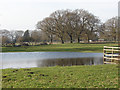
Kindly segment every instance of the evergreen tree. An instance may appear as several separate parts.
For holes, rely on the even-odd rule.
[[[29,30],[26,30],[23,37],[23,42],[29,42],[30,41],[30,37]]]

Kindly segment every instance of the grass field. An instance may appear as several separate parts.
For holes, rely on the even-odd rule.
[[[3,81],[2,79],[3,88],[118,88],[118,66],[116,65],[95,65],[91,66],[68,66],[62,67],[58,66],[52,67],[34,68],[27,69],[23,68],[19,69],[3,69]]]
[[[118,88],[118,65],[94,65],[90,66],[68,66],[62,67],[58,66],[52,67],[32,68],[26,68],[28,69],[23,68],[19,69],[3,69],[2,78],[2,87],[5,88]],[[49,51],[64,52],[103,52],[103,46],[117,46],[117,44],[55,44],[51,45],[47,45],[35,46],[17,47],[0,47],[2,48],[2,52],[36,52],[43,51],[47,52]]]
[[[62,52],[60,51],[71,52],[103,52],[103,46],[117,46],[117,44],[79,44],[75,43],[77,44],[59,44],[47,45],[35,46],[31,46],[17,47],[2,47],[2,52],[31,52],[46,51],[44,52],[49,51],[57,51],[55,52],[59,51]]]

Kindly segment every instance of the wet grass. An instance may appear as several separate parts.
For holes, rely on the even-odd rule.
[[[79,44],[75,43],[77,44],[60,44],[46,45],[35,46],[31,46],[17,47],[2,47],[2,52],[38,52],[42,51],[47,52],[103,52],[103,46],[117,46],[117,44]]]
[[[2,79],[3,77],[2,82],[3,88],[118,88],[118,66],[116,65],[94,65],[92,66],[68,66],[62,67],[58,66],[52,67],[34,68],[28,68],[30,69],[25,68],[17,69],[3,69],[3,74]]]

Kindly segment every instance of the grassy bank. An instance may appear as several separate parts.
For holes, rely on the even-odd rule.
[[[35,46],[31,46],[17,47],[2,47],[2,52],[31,52],[46,51],[51,51],[49,52],[54,51],[58,51],[63,52],[61,51],[65,52],[63,51],[74,52],[103,52],[103,46],[117,46],[117,44],[55,44],[51,45],[45,45]]]
[[[24,69],[3,69],[3,78],[2,85],[3,83],[3,88],[117,88],[118,86],[118,66],[116,65],[98,65],[94,66],[73,66],[59,67],[61,66],[51,67],[36,68]]]

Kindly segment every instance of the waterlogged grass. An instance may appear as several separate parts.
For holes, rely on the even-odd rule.
[[[117,46],[117,44],[55,44],[51,45],[45,45],[35,46],[31,46],[17,47],[2,47],[2,52],[33,52],[46,51],[44,52],[50,51],[48,52],[54,51],[65,52],[63,51],[68,52],[66,51],[71,52],[103,52],[103,46]]]
[[[3,69],[3,76],[2,82],[3,88],[118,88],[118,66],[116,65],[98,65],[94,66],[95,65],[91,66],[70,66],[62,67],[58,66],[52,67],[34,68],[26,69],[24,68],[20,69]]]

